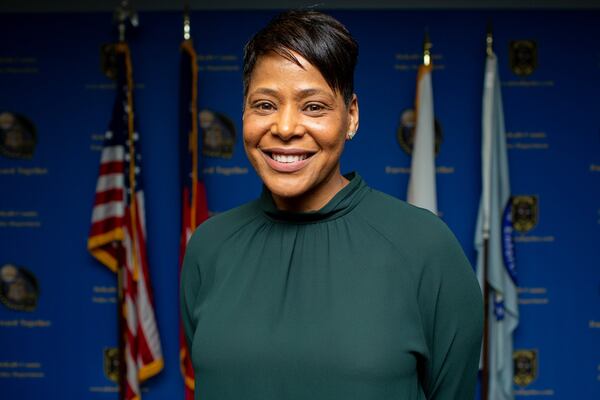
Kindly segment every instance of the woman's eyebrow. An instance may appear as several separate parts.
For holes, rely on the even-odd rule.
[[[250,95],[261,94],[272,96],[279,99],[280,97],[279,93],[276,90],[268,88],[262,87],[260,87],[253,91]]]
[[[309,88],[298,91],[295,95],[296,100],[303,99],[310,96],[319,94],[324,95],[328,97],[333,100],[331,94],[323,90],[315,88]]]
[[[334,99],[332,95],[328,92],[321,89],[315,88],[307,88],[297,91],[294,96],[295,100],[301,100],[307,97],[318,94],[327,96],[330,100]],[[278,99],[281,99],[281,94],[276,90],[270,88],[264,87],[259,87],[250,93],[249,96],[260,94],[272,96]]]

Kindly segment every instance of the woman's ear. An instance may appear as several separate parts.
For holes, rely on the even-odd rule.
[[[350,102],[348,106],[349,122],[348,131],[346,135],[346,140],[351,140],[356,133],[359,127],[359,113],[358,100],[356,94],[354,93]]]

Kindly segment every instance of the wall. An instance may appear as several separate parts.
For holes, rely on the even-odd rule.
[[[517,390],[518,398],[597,398],[600,394],[600,116],[600,55],[598,11],[334,11],[360,42],[360,59],[355,81],[362,115],[357,137],[347,145],[342,164],[344,171],[357,170],[372,187],[405,199],[410,158],[399,146],[396,135],[402,113],[413,105],[416,71],[426,26],[433,42],[435,111],[444,137],[437,160],[439,204],[442,216],[458,237],[469,258],[474,262],[473,240],[480,189],[480,123],[486,25],[490,17],[493,22],[503,90],[513,194],[536,200],[534,227],[516,237],[522,323],[516,334],[516,348],[536,351],[535,380]],[[91,258],[85,249],[103,134],[109,121],[115,88],[99,69],[99,46],[114,39],[110,13],[0,14],[0,47],[0,112],[20,113],[34,123],[38,140],[31,159],[16,159],[0,155],[0,269],[9,264],[29,270],[39,285],[39,302],[33,311],[17,311],[0,304],[0,382],[4,399],[34,398],[60,395],[62,399],[116,399],[115,386],[103,373],[103,350],[116,344],[115,276]],[[181,14],[173,12],[140,13],[141,27],[129,35],[137,86],[136,109],[144,159],[149,260],[166,369],[145,385],[144,399],[182,398],[178,363],[177,276],[179,221],[177,110]],[[246,160],[240,140],[241,54],[243,43],[274,13],[266,11],[228,12],[206,11],[192,13],[193,34],[200,57],[199,107],[226,114],[235,125],[237,137],[232,159],[206,157],[204,167],[210,211],[215,214],[257,197],[261,184]],[[515,40],[534,40],[537,46],[537,66],[531,75],[519,77],[510,69],[509,43]]]

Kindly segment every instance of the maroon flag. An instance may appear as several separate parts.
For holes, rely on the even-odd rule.
[[[194,230],[198,225],[208,218],[208,212],[205,187],[200,175],[199,154],[198,113],[197,99],[198,79],[197,57],[192,40],[183,40],[181,47],[180,106],[180,154],[181,166],[180,170],[182,194],[182,218],[180,248],[180,271],[186,245]],[[194,373],[188,347],[185,340],[182,324],[180,322],[180,351],[181,369],[185,384],[185,400],[192,400],[194,396]]]

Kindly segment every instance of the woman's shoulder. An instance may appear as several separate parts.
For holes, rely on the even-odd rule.
[[[212,216],[198,226],[193,233],[188,243],[188,247],[202,249],[202,252],[207,252],[221,244],[236,233],[248,226],[260,216],[260,207],[257,200],[256,200]]]
[[[395,248],[399,256],[415,265],[423,265],[423,261],[428,262],[437,254],[453,253],[459,250],[462,254],[462,248],[452,231],[440,217],[430,211],[413,205],[385,193],[372,189],[361,203],[358,213],[364,224],[368,225],[375,234],[389,243]]]
[[[416,240],[428,238],[427,239],[431,240],[433,236],[439,235],[444,236],[448,234],[449,230],[445,223],[435,214],[428,210],[413,205],[378,190],[372,189],[362,203],[361,214],[375,227],[395,238],[401,238],[405,241],[408,236]]]
[[[427,276],[430,280],[418,278],[418,281],[436,282],[436,279],[449,276],[460,277],[459,282],[471,282],[471,292],[473,296],[479,296],[479,289],[471,266],[463,251],[462,247],[454,234],[441,218],[428,210],[413,205],[373,189],[363,202],[365,207],[361,210],[362,217],[379,235],[384,236],[387,242],[392,244],[397,251],[399,257],[413,267],[419,277]]]

